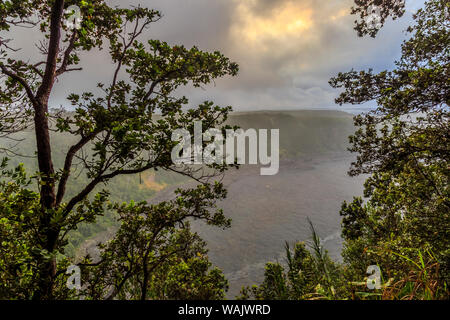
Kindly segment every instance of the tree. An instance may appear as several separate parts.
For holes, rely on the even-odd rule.
[[[369,35],[372,37],[376,37],[377,33],[384,25],[388,17],[392,17],[394,20],[400,17],[402,17],[405,11],[405,0],[355,0],[355,6],[351,8],[351,14],[359,16],[360,20],[355,20],[355,29],[359,36]]]
[[[356,133],[350,137],[351,151],[359,155],[349,171],[349,175],[370,174],[370,178],[366,181],[364,196],[368,199],[366,204],[358,197],[350,204],[344,202],[341,212],[343,218],[343,234],[345,241],[344,259],[354,268],[356,275],[365,273],[366,263],[381,265],[386,277],[398,280],[408,276],[411,269],[410,261],[418,258],[417,253],[430,252],[430,259],[439,263],[440,269],[437,289],[422,296],[437,297],[439,289],[443,289],[443,295],[448,295],[445,288],[448,282],[450,201],[449,194],[450,127],[449,123],[450,79],[449,59],[450,37],[450,2],[442,0],[430,0],[414,16],[415,24],[407,29],[412,36],[402,44],[402,55],[394,70],[374,74],[372,70],[340,73],[329,82],[335,88],[343,88],[343,93],[335,100],[339,104],[358,104],[375,101],[378,107],[374,111],[355,117]]]
[[[202,185],[192,190],[178,190],[179,197],[173,201],[163,202],[156,205],[137,204],[114,205],[114,209],[119,213],[122,224],[113,240],[101,247],[100,261],[93,263],[89,257],[82,263],[84,279],[87,284],[85,289],[79,294],[96,299],[111,299],[117,297],[124,299],[218,299],[223,298],[227,283],[224,277],[218,269],[209,270],[210,264],[206,257],[205,243],[195,234],[190,231],[189,218],[201,219],[212,225],[227,227],[230,223],[219,209],[214,215],[207,209],[214,206],[214,201],[225,198],[226,192],[220,184],[216,183],[213,187]]]
[[[332,262],[320,246],[320,241],[312,227],[313,239],[312,254],[301,243],[296,245],[293,256],[288,246],[286,250],[287,268],[278,263],[267,263],[262,285],[242,289],[242,299],[311,299],[316,298],[351,299],[448,299],[450,252],[449,242],[450,200],[449,193],[450,127],[449,123],[450,77],[450,3],[445,0],[430,0],[414,16],[415,24],[407,29],[412,37],[402,44],[402,58],[396,64],[396,70],[374,74],[372,70],[367,71],[340,73],[329,81],[332,87],[344,89],[335,102],[341,105],[347,103],[356,105],[374,101],[378,104],[376,110],[355,116],[354,120],[357,131],[350,137],[351,151],[358,155],[349,172],[351,176],[366,174],[370,175],[365,184],[364,198],[355,198],[352,203],[343,202],[341,209],[344,265],[340,265]],[[404,13],[404,3],[400,1],[355,1],[356,6],[352,10],[352,14],[359,14],[363,21],[357,22],[355,28],[360,36],[368,35],[375,37],[388,16],[399,17]],[[384,282],[377,292],[365,291],[366,281],[361,282],[369,265],[380,265]],[[374,5],[378,6],[382,24],[378,26],[368,25],[366,19]]]
[[[158,40],[150,40],[145,43],[138,41],[149,26],[161,18],[160,12],[140,7],[129,9],[109,7],[104,1],[27,0],[23,1],[5,1],[0,4],[0,70],[4,77],[1,84],[0,105],[0,119],[10,119],[20,115],[22,126],[13,130],[34,127],[37,145],[36,151],[39,171],[35,178],[39,191],[23,198],[22,189],[12,192],[12,208],[24,201],[28,206],[25,211],[5,210],[0,213],[7,225],[24,229],[26,245],[22,247],[28,257],[25,261],[17,256],[9,262],[4,254],[0,263],[1,268],[11,268],[11,261],[20,262],[21,266],[30,272],[31,282],[21,289],[24,298],[45,299],[56,298],[55,287],[64,280],[63,264],[57,256],[63,255],[68,232],[75,229],[83,221],[93,222],[103,211],[108,198],[106,191],[90,196],[97,186],[108,183],[117,176],[134,174],[157,168],[179,172],[195,179],[208,188],[192,191],[206,194],[212,200],[222,195],[220,188],[209,185],[207,179],[212,174],[200,175],[198,170],[175,167],[171,160],[172,141],[171,134],[174,129],[183,128],[193,131],[193,121],[202,120],[204,130],[222,125],[231,107],[219,108],[209,101],[189,111],[182,111],[189,100],[185,97],[176,97],[172,94],[178,87],[192,83],[196,88],[209,83],[215,78],[237,74],[238,66],[219,52],[203,52],[195,47],[188,49],[182,46],[173,46]],[[70,112],[53,112],[48,108],[55,81],[63,82],[71,72],[82,71],[78,67],[82,54],[95,48],[107,49],[115,66],[111,83],[98,83],[101,95],[92,92],[74,93],[67,98],[75,108]],[[12,29],[20,27],[39,27],[44,38],[39,47],[43,58],[34,61],[34,56],[25,61],[14,58],[15,49],[10,38]],[[79,138],[76,144],[69,147],[62,168],[54,168],[50,135],[51,130],[60,133],[69,133]],[[83,166],[89,181],[77,195],[66,199],[66,190],[75,158]],[[84,17],[80,29],[71,29],[63,21],[71,15],[64,10],[71,5],[78,5]],[[172,235],[168,242],[183,238],[190,244],[196,243],[199,239],[186,240],[188,229],[174,230],[187,216],[179,221],[174,221],[160,230]],[[11,184],[20,187],[25,178],[11,173]],[[31,210],[34,217],[22,226],[21,214]],[[212,224],[224,226],[223,214],[219,212]],[[131,221],[123,221],[124,227],[137,218],[137,214],[125,216]],[[2,121],[0,128],[6,134],[7,124],[12,122]],[[147,211],[155,214],[155,208],[144,209],[138,205],[143,214]],[[208,215],[204,213],[193,217],[208,220]],[[227,169],[226,165],[212,168],[221,172]],[[194,208],[203,212],[203,203]],[[2,237],[2,241],[11,242],[10,238]],[[117,246],[124,239],[116,239]],[[2,197],[9,195],[3,190]],[[16,255],[12,249],[8,254]],[[20,104],[20,110],[13,107]],[[149,224],[155,222],[149,217]],[[180,244],[172,243],[175,248]]]
[[[293,252],[287,242],[285,246],[286,257],[285,266],[279,263],[274,263],[270,262],[266,264],[263,282],[259,286],[247,287],[242,288],[240,299],[246,300],[252,298],[260,300],[294,300],[317,299],[329,299],[346,298],[347,294],[343,276],[343,269],[341,265],[332,261],[327,252],[323,247],[322,243],[311,221],[308,219],[312,236],[308,244],[301,242],[296,243]]]

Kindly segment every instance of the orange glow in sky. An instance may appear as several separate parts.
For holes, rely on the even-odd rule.
[[[249,41],[253,44],[258,44],[267,40],[276,39],[281,39],[295,37],[305,33],[313,26],[312,15],[312,10],[291,2],[286,3],[286,5],[275,9],[267,15],[258,15],[251,11],[253,0],[247,1],[240,1],[237,8],[237,13],[241,23],[234,25],[233,33],[244,41]]]

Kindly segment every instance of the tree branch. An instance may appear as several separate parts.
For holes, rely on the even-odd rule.
[[[59,45],[61,37],[61,23],[64,13],[64,0],[55,0],[52,9],[51,13],[50,26],[50,38],[49,42],[45,73],[44,74],[42,83],[38,90],[36,95],[38,100],[42,100],[46,103],[48,100],[52,88],[54,83],[56,70],[57,66],[57,62],[59,50]]]
[[[68,70],[67,68],[69,63],[70,55],[74,49],[75,47],[75,43],[78,37],[77,38],[78,35],[76,30],[75,29],[70,39],[69,45],[65,51],[64,56],[62,63],[60,67],[56,72],[56,77],[57,77],[67,71],[76,70],[81,70],[81,68],[79,69],[74,69]]]
[[[154,163],[152,163],[140,168],[135,169],[121,170],[117,170],[108,174],[100,175],[93,180],[78,194],[71,199],[68,203],[64,211],[65,212],[64,216],[68,215],[78,203],[85,199],[89,194],[99,183],[107,181],[119,175],[129,175],[134,174],[141,173],[154,167]]]
[[[66,156],[62,175],[58,185],[58,190],[56,200],[56,205],[59,206],[64,196],[67,182],[70,176],[70,172],[75,154],[98,134],[98,131],[95,131],[88,135],[84,137],[76,144],[71,147],[68,152]]]
[[[37,102],[36,98],[31,88],[25,79],[24,79],[15,73],[11,71],[2,64],[0,64],[0,68],[2,71],[2,73],[10,77],[16,81],[20,83],[25,90],[29,99],[30,99],[33,105]]]

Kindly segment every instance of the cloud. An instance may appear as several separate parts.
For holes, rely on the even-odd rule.
[[[400,43],[405,36],[402,32],[411,21],[411,11],[421,6],[424,0],[410,0],[407,14],[404,18],[387,24],[376,39],[358,38],[353,28],[354,17],[350,15],[350,8],[353,4],[353,0],[168,0],[109,0],[110,4],[125,7],[132,5],[150,6],[162,11],[164,18],[153,25],[141,40],[156,38],[175,44],[182,44],[188,47],[195,45],[205,50],[219,50],[239,64],[241,70],[238,77],[219,80],[213,85],[201,90],[188,87],[177,92],[191,98],[192,105],[208,99],[223,105],[233,105],[236,110],[334,107],[333,99],[338,93],[328,86],[328,79],[340,71],[372,67],[376,70],[391,68],[394,60],[400,57]],[[57,84],[51,101],[54,106],[68,103],[65,99],[68,93],[90,90],[100,81],[107,82],[111,77],[112,65],[106,52],[95,51],[82,56],[83,72],[69,74]],[[28,44],[36,42],[36,35],[26,31],[17,34],[25,52],[33,47]]]
[[[241,73],[239,79],[225,82],[226,89],[230,91],[239,108],[253,109],[284,108],[305,108],[332,107],[337,92],[328,86],[328,79],[340,71],[346,71],[352,68],[366,68],[371,66],[378,70],[390,67],[395,58],[399,57],[401,41],[404,37],[402,30],[406,27],[405,20],[387,24],[377,39],[365,38],[358,38],[353,28],[354,17],[350,15],[351,0],[330,0],[326,1],[308,0],[281,0],[275,1],[257,0],[239,1],[234,2],[234,13],[226,51],[241,64]]]

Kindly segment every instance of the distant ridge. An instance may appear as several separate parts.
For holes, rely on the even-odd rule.
[[[232,125],[237,125],[244,129],[252,128],[257,129],[280,129],[280,153],[282,157],[287,158],[307,156],[332,152],[335,153],[346,153],[348,146],[348,136],[352,134],[354,130],[352,115],[345,112],[333,110],[308,110],[264,111],[237,112],[230,114],[228,123]]]

